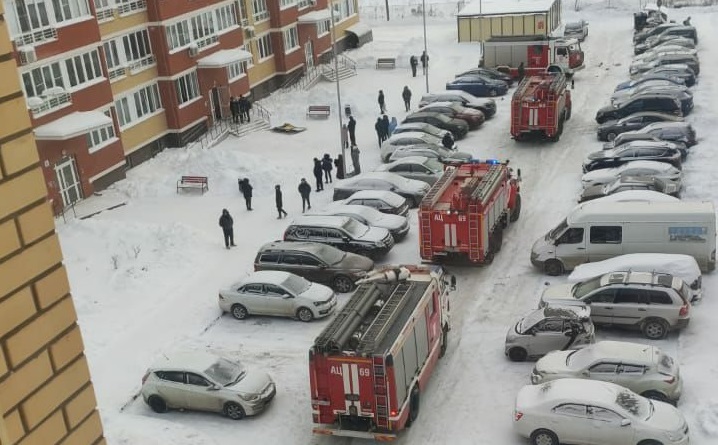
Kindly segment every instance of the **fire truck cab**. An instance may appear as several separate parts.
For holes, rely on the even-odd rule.
[[[570,92],[567,87],[566,79],[561,73],[543,73],[533,76],[525,77],[518,86],[512,97],[511,108],[511,126],[510,131],[513,138],[517,141],[521,141],[532,135],[542,137],[557,142],[563,132],[565,121],[570,119],[572,106]]]
[[[353,437],[386,441],[395,439],[399,431],[410,425],[419,415],[420,397],[437,362],[446,350],[450,326],[448,294],[456,281],[439,266],[391,266],[377,271],[359,281],[360,285],[349,301],[317,338],[309,352],[309,367],[314,434]]]
[[[574,71],[584,68],[584,54],[577,39],[540,39],[536,36],[520,37],[505,37],[490,39],[482,44],[482,62],[483,66],[496,68],[509,74],[514,78],[520,78],[519,67],[523,63],[524,76],[528,76],[542,73],[551,67],[551,71],[559,71],[569,77],[573,75]]]

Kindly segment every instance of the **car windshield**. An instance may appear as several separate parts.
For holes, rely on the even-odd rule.
[[[647,420],[652,416],[654,409],[652,402],[648,399],[640,396],[628,390],[622,390],[617,394],[615,403],[629,413],[637,417],[638,418]]]
[[[572,290],[574,298],[580,299],[589,293],[601,287],[600,282],[602,277],[599,276],[590,280],[583,282],[578,283],[574,285]]]
[[[568,227],[566,218],[557,226],[557,227],[548,232],[546,240],[547,239],[555,239]]]
[[[525,315],[519,322],[517,325],[517,332],[522,334],[525,333],[534,326],[545,317],[543,315],[543,310],[537,310]]]
[[[204,371],[204,373],[216,382],[220,383],[223,386],[230,386],[235,384],[242,380],[246,373],[245,369],[239,362],[232,362],[223,358],[219,358],[217,361]]]
[[[567,355],[566,360],[566,365],[574,369],[583,369],[590,365],[597,358],[591,353],[593,352],[589,349],[584,348],[573,351]]]
[[[343,225],[343,229],[355,237],[360,237],[369,231],[369,227],[362,224],[353,219],[349,218],[345,224]]]
[[[423,164],[424,166],[428,168],[432,171],[435,172],[439,172],[439,173],[443,171],[443,164],[435,159],[436,158],[428,158]]]
[[[296,275],[290,274],[287,278],[282,284],[283,287],[287,289],[295,295],[301,294],[308,290],[311,285],[311,283],[305,279]]]
[[[340,250],[327,245],[321,245],[318,249],[318,256],[319,256],[330,265],[334,265],[340,262],[346,257],[347,253]]]

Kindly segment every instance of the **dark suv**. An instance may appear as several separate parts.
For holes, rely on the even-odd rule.
[[[647,93],[634,96],[622,103],[617,105],[609,105],[598,110],[595,119],[597,123],[601,124],[609,120],[623,118],[634,113],[645,111],[653,111],[682,116],[682,105],[678,100],[672,97],[660,94]]]
[[[266,244],[260,248],[254,262],[254,271],[271,270],[284,271],[293,273],[311,281],[330,285],[337,292],[349,292],[354,289],[356,281],[364,276],[374,268],[374,262],[369,258],[359,255],[345,252],[324,244],[309,242],[295,242],[275,241]]]
[[[469,126],[467,122],[463,120],[448,117],[440,113],[434,112],[415,112],[407,116],[402,123],[413,123],[420,122],[427,123],[444,130],[450,131],[454,137],[454,140],[462,139],[469,132]]]

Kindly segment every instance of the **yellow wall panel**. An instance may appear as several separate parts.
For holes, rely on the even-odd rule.
[[[121,132],[121,140],[126,153],[130,152],[137,148],[141,144],[146,142],[151,136],[164,133],[167,129],[167,125],[165,113],[161,113],[143,121]]]
[[[122,32],[123,30],[132,28],[149,22],[148,16],[146,11],[135,13],[123,17],[116,15],[114,20],[99,23],[100,33],[102,37]]]
[[[30,287],[26,287],[0,302],[0,336],[3,336],[27,320],[35,314],[36,310],[35,305]]]
[[[0,146],[0,153],[2,156],[7,175],[13,174],[21,170],[29,167],[39,162],[39,157],[33,134],[29,133],[21,137],[6,142]]]
[[[43,445],[56,444],[59,440],[65,436],[67,431],[64,422],[61,411],[58,411],[51,416],[46,420],[36,429],[22,440],[18,445]]]
[[[47,352],[43,353],[13,372],[9,377],[0,384],[0,394],[2,394],[3,408],[8,409],[16,405],[50,378],[52,377],[53,372]]]
[[[77,357],[82,354],[84,347],[79,327],[75,326],[72,330],[56,341],[50,346],[50,352],[53,365],[56,370],[62,368]]]
[[[12,44],[8,37],[9,35],[9,31],[7,28],[7,21],[3,19],[0,23],[0,36],[3,36],[0,39],[0,55],[5,54],[12,52]],[[0,1],[0,7],[1,9],[4,3]]]
[[[82,424],[62,441],[61,445],[92,444],[102,435],[102,427],[98,411],[94,411]]]
[[[71,429],[73,428],[78,424],[96,407],[96,399],[92,386],[90,384],[84,389],[73,399],[66,404],[65,409],[66,416]]]
[[[158,74],[156,64],[155,66],[145,69],[137,73],[111,82],[111,88],[114,96],[120,95],[124,92],[132,89],[139,85],[145,84],[157,78]]]
[[[20,248],[20,241],[17,235],[17,229],[14,220],[10,220],[0,225],[0,258],[1,258]],[[1,324],[0,329],[2,329]],[[2,317],[1,313],[0,317]]]
[[[25,212],[18,217],[18,221],[20,228],[20,232],[24,243],[29,244],[50,233],[55,229],[53,216],[48,202],[44,201],[39,205]]]
[[[20,415],[18,410],[16,410],[6,415],[4,419],[7,430],[9,440],[11,445],[17,443],[20,438],[25,434],[25,432]]]
[[[66,270],[63,265],[51,273],[41,279],[34,284],[35,292],[38,304],[40,309],[44,309],[50,306],[63,297],[67,295],[70,291],[69,283]]]
[[[0,127],[0,139],[6,138],[8,136],[26,129],[31,125],[29,114],[27,111],[24,95],[19,97],[0,103],[0,115],[3,123]]]
[[[15,93],[20,90],[19,77],[17,74],[17,67],[14,59],[12,59],[7,61],[0,63],[0,79],[3,79],[0,83],[0,97],[2,97]]]
[[[21,254],[13,256],[4,262],[0,268],[0,296],[6,295],[51,268],[62,260],[61,252],[59,242],[56,234],[32,246],[25,249]]]

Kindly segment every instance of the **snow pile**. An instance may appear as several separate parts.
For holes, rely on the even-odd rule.
[[[671,254],[639,253],[637,254],[628,254],[597,262],[587,263],[577,266],[567,279],[571,282],[582,282],[612,272],[629,270],[643,272],[655,272],[668,273],[683,279],[689,286],[702,274],[695,259],[690,255]]]

